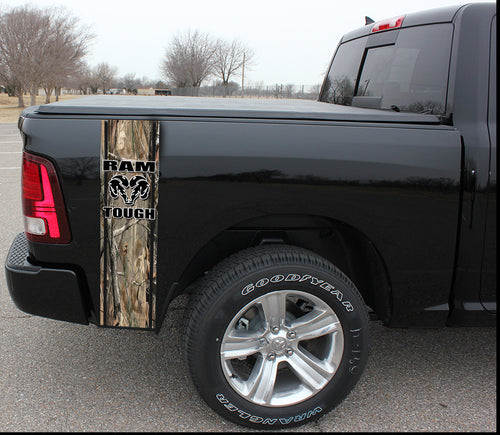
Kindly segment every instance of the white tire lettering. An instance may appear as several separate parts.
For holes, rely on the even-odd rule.
[[[276,424],[277,419],[273,419],[267,418],[262,422],[262,424],[266,424],[273,425],[275,422]]]
[[[225,404],[230,402],[223,396],[225,395],[219,394],[216,395],[217,401],[218,399],[220,403]]]
[[[253,284],[249,284],[242,290],[241,294],[244,296],[248,294],[254,290],[254,286]]]
[[[231,403],[229,403],[224,405],[229,411],[234,412],[234,411],[238,411],[238,408],[234,405]]]
[[[339,301],[342,301],[343,295],[340,291],[337,290],[329,292],[331,293],[331,294],[336,296]]]
[[[238,410],[238,415],[239,413],[240,418],[245,419],[249,419],[247,418],[251,417],[251,414],[245,412],[241,410]]]
[[[259,416],[253,415],[240,409],[235,405],[230,402],[226,399],[224,395],[219,393],[220,394],[216,394],[216,399],[227,409],[232,412],[237,412],[240,418],[247,419],[253,423],[259,423],[269,425],[274,425],[278,420],[277,418],[264,418]],[[288,424],[292,422],[299,422],[303,420],[307,419],[321,412],[323,408],[319,407],[314,408],[314,409],[302,414],[294,416],[283,418],[279,418],[279,422],[283,425]]]
[[[306,418],[307,414],[308,413],[303,413],[303,414],[295,416],[294,418],[294,422],[297,422],[302,421]]]
[[[321,280],[320,280],[314,277],[311,277],[311,284],[317,286],[317,285],[322,283],[325,281]]]
[[[259,288],[264,286],[268,284],[269,283],[269,279],[267,278],[263,278],[261,279],[256,283],[256,287],[260,287]]]
[[[355,309],[354,308],[349,301],[345,301],[342,303],[346,309],[346,311],[351,312]]]
[[[319,286],[325,290],[330,291],[335,289],[335,287],[329,283],[327,282],[325,282]]]
[[[291,273],[286,276],[279,274],[270,278],[264,277],[259,279],[255,284],[251,283],[247,285],[242,289],[241,293],[244,297],[256,289],[254,288],[260,288],[264,287],[270,283],[276,283],[284,281],[289,282],[301,282],[310,281],[310,285],[318,286],[337,298],[348,312],[354,311],[354,308],[349,301],[343,301],[343,293],[339,290],[337,290],[335,286],[329,283],[307,274],[305,275],[300,275],[295,273]]]
[[[310,417],[319,413],[322,412],[322,408],[320,407],[316,407],[315,409],[308,412],[307,414],[307,418],[311,418]]]
[[[275,283],[283,281],[286,278],[282,275],[276,275],[272,277],[270,281],[273,283]]]

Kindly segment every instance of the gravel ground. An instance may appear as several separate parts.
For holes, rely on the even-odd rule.
[[[207,407],[195,391],[182,356],[182,323],[186,298],[180,297],[172,304],[160,334],[76,325],[30,316],[17,310],[7,292],[3,267],[0,272],[0,431],[181,431],[220,432],[249,430],[225,421]],[[496,432],[496,328],[460,328],[400,330],[384,328],[379,322],[371,321],[372,335],[370,362],[360,382],[351,393],[338,407],[318,421],[293,430],[303,432],[333,431],[358,432],[457,431]],[[4,263],[12,238],[22,229],[19,193],[21,145],[15,124],[0,124],[0,201],[0,220],[3,230],[0,234],[0,260]]]

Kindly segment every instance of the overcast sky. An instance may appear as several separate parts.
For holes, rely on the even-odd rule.
[[[37,7],[63,6],[83,24],[88,25],[95,36],[87,61],[92,67],[103,61],[117,67],[120,76],[130,73],[156,80],[161,78],[160,64],[172,36],[187,29],[198,30],[229,40],[236,38],[247,44],[255,52],[255,62],[251,69],[245,72],[245,82],[263,82],[267,85],[292,83],[309,85],[320,83],[339,39],[343,34],[363,25],[365,14],[376,21],[410,12],[461,3],[455,0],[353,0],[349,1],[329,0],[158,0],[33,0],[27,3]],[[0,0],[0,11],[5,11],[28,2],[15,0]]]

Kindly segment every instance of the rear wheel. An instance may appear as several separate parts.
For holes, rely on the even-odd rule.
[[[283,245],[270,245],[245,250],[226,259],[209,272],[197,286],[187,324],[186,345],[188,363],[193,381],[204,400],[217,412],[229,420],[251,427],[273,429],[296,426],[316,419],[340,402],[358,381],[368,356],[368,315],[362,299],[354,285],[341,271],[320,256],[304,249]]]

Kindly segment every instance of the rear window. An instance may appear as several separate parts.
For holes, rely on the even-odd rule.
[[[450,23],[401,29],[395,43],[366,48],[368,37],[364,37],[341,44],[337,51],[324,85],[320,100],[328,103],[386,109],[405,112],[444,114],[446,109],[447,85],[453,27]]]

